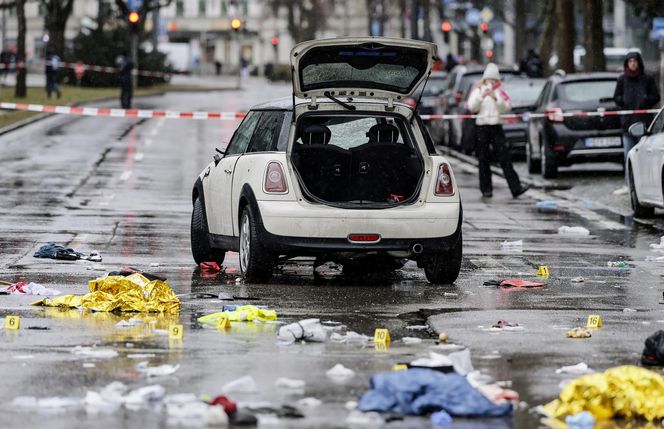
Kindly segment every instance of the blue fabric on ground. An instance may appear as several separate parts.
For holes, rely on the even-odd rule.
[[[465,377],[455,374],[445,374],[429,369],[411,369],[404,371],[379,373],[370,378],[371,390],[362,395],[358,403],[358,410],[364,411],[392,412],[403,415],[420,415],[430,412],[443,410],[453,416],[484,417],[493,417],[508,416],[512,414],[513,408],[511,404],[494,404],[469,384]]]
[[[85,256],[84,254],[77,252],[73,249],[57,244],[50,243],[40,247],[34,254],[33,256],[39,258],[48,258],[55,259],[62,255],[71,255],[72,258],[77,257],[77,259]]]

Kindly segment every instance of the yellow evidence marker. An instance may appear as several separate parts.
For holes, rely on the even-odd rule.
[[[218,318],[216,325],[217,330],[227,329],[231,328],[231,323],[229,319],[228,315],[224,314]]]
[[[20,320],[19,316],[6,316],[5,323],[5,329],[7,329],[16,330],[20,328]]]
[[[374,344],[382,344],[389,345],[390,341],[390,337],[389,332],[387,329],[382,328],[378,328],[375,330],[374,339]]]
[[[182,340],[183,338],[183,325],[170,325],[169,328],[169,339]]]
[[[539,266],[538,270],[536,274],[536,275],[540,276],[547,277],[550,275],[549,272],[549,270],[547,266],[541,265],[543,266]]]
[[[598,315],[589,315],[588,317],[587,324],[587,328],[601,328],[602,326],[602,321],[600,316]]]

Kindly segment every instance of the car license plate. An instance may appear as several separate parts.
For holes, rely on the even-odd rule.
[[[585,146],[588,148],[599,148],[614,147],[618,147],[622,146],[622,141],[621,137],[597,137],[593,138],[585,138]]]

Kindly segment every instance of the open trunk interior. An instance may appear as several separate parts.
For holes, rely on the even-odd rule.
[[[316,116],[303,117],[298,125],[298,135],[292,149],[292,162],[299,176],[300,184],[307,199],[317,202],[361,206],[391,205],[409,202],[418,197],[423,168],[423,163],[418,150],[411,140],[407,122],[393,117],[377,117],[353,115],[341,116]]]

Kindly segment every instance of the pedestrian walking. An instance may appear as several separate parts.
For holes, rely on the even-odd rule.
[[[480,189],[484,197],[488,198],[493,196],[492,177],[490,166],[490,145],[499,161],[513,197],[516,198],[528,190],[530,185],[523,186],[516,172],[513,167],[510,150],[506,145],[500,115],[509,112],[511,108],[511,102],[509,97],[502,86],[501,79],[497,65],[490,62],[486,67],[481,80],[472,91],[468,100],[468,107],[471,112],[477,114],[476,123],[476,151],[479,162],[479,175]]]
[[[624,63],[624,70],[623,74],[619,76],[614,94],[614,102],[622,109],[628,110],[639,109],[648,109],[653,107],[661,100],[653,77],[645,73],[643,60],[640,54],[636,51],[627,53]],[[643,114],[641,115],[625,115],[621,117],[621,123],[623,130],[623,136],[624,162],[627,162],[627,153],[637,144],[637,139],[629,134],[628,130],[631,125],[638,122],[643,122],[648,126],[654,117],[650,114]],[[626,164],[625,167],[625,186],[613,192],[616,194],[626,194],[628,191],[627,186],[628,178]]]
[[[519,68],[521,73],[525,73],[528,77],[533,78],[544,78],[543,63],[539,56],[534,49],[529,49],[526,57],[520,62],[520,66]]]
[[[57,83],[57,74],[60,64],[60,57],[56,54],[49,50],[47,50],[46,55],[45,75],[46,79],[46,86],[47,98],[51,98],[52,91],[56,93],[58,99],[61,98],[61,92]]]
[[[116,60],[116,64],[119,69],[119,83],[121,90],[120,99],[122,109],[130,109],[132,104],[133,89],[132,74],[134,67],[134,63],[127,56],[126,52],[123,52]]]
[[[458,62],[452,53],[448,53],[446,57],[445,64],[445,69],[447,72],[451,72],[454,67],[458,64]]]

